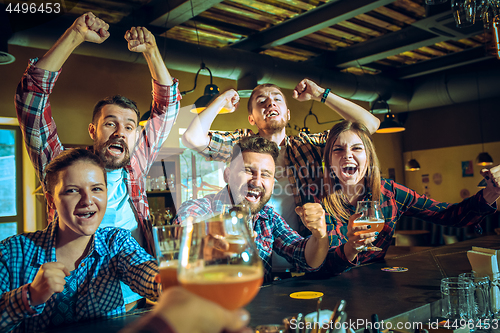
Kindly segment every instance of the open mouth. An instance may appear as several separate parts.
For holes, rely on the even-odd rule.
[[[247,201],[255,203],[260,201],[260,199],[262,196],[263,192],[256,189],[249,189],[245,197],[245,198]]]
[[[358,167],[354,164],[349,164],[342,166],[341,171],[342,169],[342,174],[347,178],[354,176],[358,169]]]
[[[280,114],[276,111],[274,110],[265,115],[265,119],[271,118],[272,117],[277,116]]]
[[[79,213],[75,213],[75,215],[81,218],[85,219],[89,219],[93,217],[96,213],[97,212],[93,211],[91,212]]]
[[[123,144],[119,143],[112,143],[108,145],[107,151],[113,155],[119,155],[123,154],[124,150],[125,150]]]

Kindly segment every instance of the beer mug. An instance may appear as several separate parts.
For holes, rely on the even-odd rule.
[[[459,277],[451,277],[449,278],[443,278],[441,281],[442,309],[442,317],[451,320],[457,320],[460,322],[465,324],[471,321],[475,322],[474,297],[474,287],[472,281]]]

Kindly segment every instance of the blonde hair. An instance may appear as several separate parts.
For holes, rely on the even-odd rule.
[[[343,190],[343,186],[338,181],[338,179],[331,164],[331,158],[334,144],[337,140],[338,136],[342,133],[350,131],[359,136],[365,148],[367,159],[367,169],[364,178],[364,191],[371,190],[372,197],[371,200],[380,201],[381,185],[380,168],[378,158],[368,129],[362,124],[356,122],[344,121],[333,126],[329,133],[324,152],[324,186],[328,192],[323,199],[323,203],[328,213],[338,220],[342,219],[349,220],[350,214],[347,208],[349,202]]]

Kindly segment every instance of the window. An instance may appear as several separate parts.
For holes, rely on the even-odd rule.
[[[23,231],[23,222],[22,191],[22,169],[21,136],[20,129],[16,127],[0,126],[0,240],[17,234]]]
[[[218,193],[226,184],[223,178],[223,172],[225,168],[225,163],[221,162],[206,161],[205,158],[193,150],[185,149],[183,153],[180,156],[180,165],[182,193],[182,202],[188,200],[201,198],[208,194]],[[193,184],[193,173],[197,173],[194,176],[196,180],[194,187]],[[181,148],[187,148],[181,143],[183,142],[179,139]],[[193,169],[193,162],[195,166]]]

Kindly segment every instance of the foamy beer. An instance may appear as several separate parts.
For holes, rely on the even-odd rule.
[[[165,290],[170,287],[179,285],[177,278],[178,259],[181,239],[181,234],[182,227],[177,225],[166,225],[162,226],[153,226],[153,236],[157,261],[158,261],[159,270],[162,286],[162,290]]]
[[[181,285],[186,289],[200,296],[215,302],[228,309],[233,310],[246,305],[255,297],[263,281],[263,267],[253,240],[244,221],[240,219],[236,219],[229,222],[221,217],[221,213],[194,219],[188,219],[184,226],[179,261],[178,279]]]

